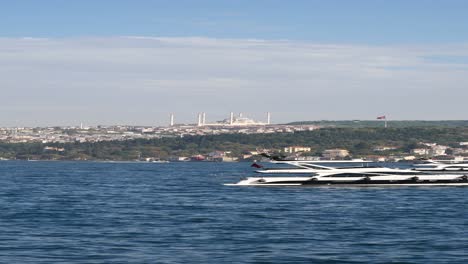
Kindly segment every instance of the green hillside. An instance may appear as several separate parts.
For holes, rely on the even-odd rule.
[[[325,120],[320,120],[318,121],[300,121],[296,122],[288,123],[288,125],[315,125],[327,127],[335,127],[358,128],[371,128],[384,127],[384,120],[339,120],[335,121]],[[443,120],[437,121],[415,120],[388,120],[387,123],[388,127],[395,128],[404,128],[413,127],[417,128],[430,127],[444,127],[448,128],[461,127],[468,127],[468,120]]]
[[[350,150],[352,154],[359,155],[376,154],[373,149],[378,146],[395,146],[399,148],[395,152],[406,152],[413,148],[417,147],[419,142],[431,142],[455,147],[459,147],[458,143],[468,141],[468,127],[418,127],[396,128],[327,128],[304,132],[292,133],[260,134],[230,134],[207,136],[191,136],[180,138],[169,138],[146,140],[140,139],[136,140],[87,143],[54,144],[26,143],[15,144],[7,143],[0,143],[0,157],[14,159],[55,159],[74,160],[78,159],[95,160],[132,160],[143,157],[154,157],[167,158],[175,156],[188,156],[198,154],[205,154],[215,150],[226,151],[231,151],[233,155],[239,155],[243,152],[257,148],[280,149],[287,146],[296,145],[308,146],[312,148],[312,154],[317,154],[325,149],[334,148],[344,148]],[[65,149],[61,152],[44,150],[45,145]]]

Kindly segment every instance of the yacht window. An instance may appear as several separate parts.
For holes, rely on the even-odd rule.
[[[366,177],[366,176],[370,177],[374,177],[390,175],[426,175],[426,173],[416,172],[373,172],[371,173],[345,173],[335,174],[324,176],[322,177]]]
[[[414,172],[376,172],[374,173],[389,175],[411,175],[420,174],[422,173]]]
[[[364,177],[369,176],[369,177],[373,176],[377,176],[378,175],[363,173],[341,173],[339,174],[335,174],[324,176],[322,177]]]
[[[304,165],[300,165],[307,168],[309,168],[319,170],[324,170],[324,168],[320,167],[319,167],[312,165],[302,164]]]

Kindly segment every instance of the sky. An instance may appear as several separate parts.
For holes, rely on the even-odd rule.
[[[468,92],[468,1],[392,0],[347,1],[341,0],[314,1],[238,0],[197,1],[87,0],[74,1],[64,0],[0,0],[0,92],[2,96],[0,126],[33,126],[97,124],[164,125],[169,122],[169,114],[174,112],[177,123],[196,122],[197,112],[206,112],[208,122],[229,117],[229,112],[241,112],[255,119],[264,120],[268,110],[274,123],[308,120],[374,119],[382,114],[393,120],[412,120],[468,119],[465,104]]]

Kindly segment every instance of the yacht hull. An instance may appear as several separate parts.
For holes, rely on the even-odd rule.
[[[457,183],[453,182],[449,183],[444,183],[435,182],[431,183],[388,183],[384,184],[380,183],[381,184],[373,183],[357,183],[353,184],[347,183],[331,183],[327,184],[323,183],[311,184],[292,184],[294,183],[288,184],[250,184],[246,185],[235,183],[229,184],[231,183],[223,184],[226,186],[241,186],[264,187],[328,187],[332,186],[339,187],[385,187],[408,186],[467,186],[468,188],[468,183],[462,182]]]
[[[430,176],[422,177],[409,177],[404,178],[400,177],[395,177],[391,179],[372,179],[367,177],[361,178],[356,178],[344,180],[319,179],[312,177],[297,177],[293,178],[287,177],[281,178],[277,177],[259,178],[254,177],[245,179],[233,184],[224,184],[227,186],[259,186],[263,187],[272,186],[299,186],[303,187],[324,186],[357,186],[361,187],[370,186],[468,186],[468,177],[459,175],[455,177],[446,175],[444,175],[439,178],[434,178]]]

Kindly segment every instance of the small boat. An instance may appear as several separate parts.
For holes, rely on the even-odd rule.
[[[169,161],[165,160],[153,160],[148,162],[155,163],[169,163]]]

